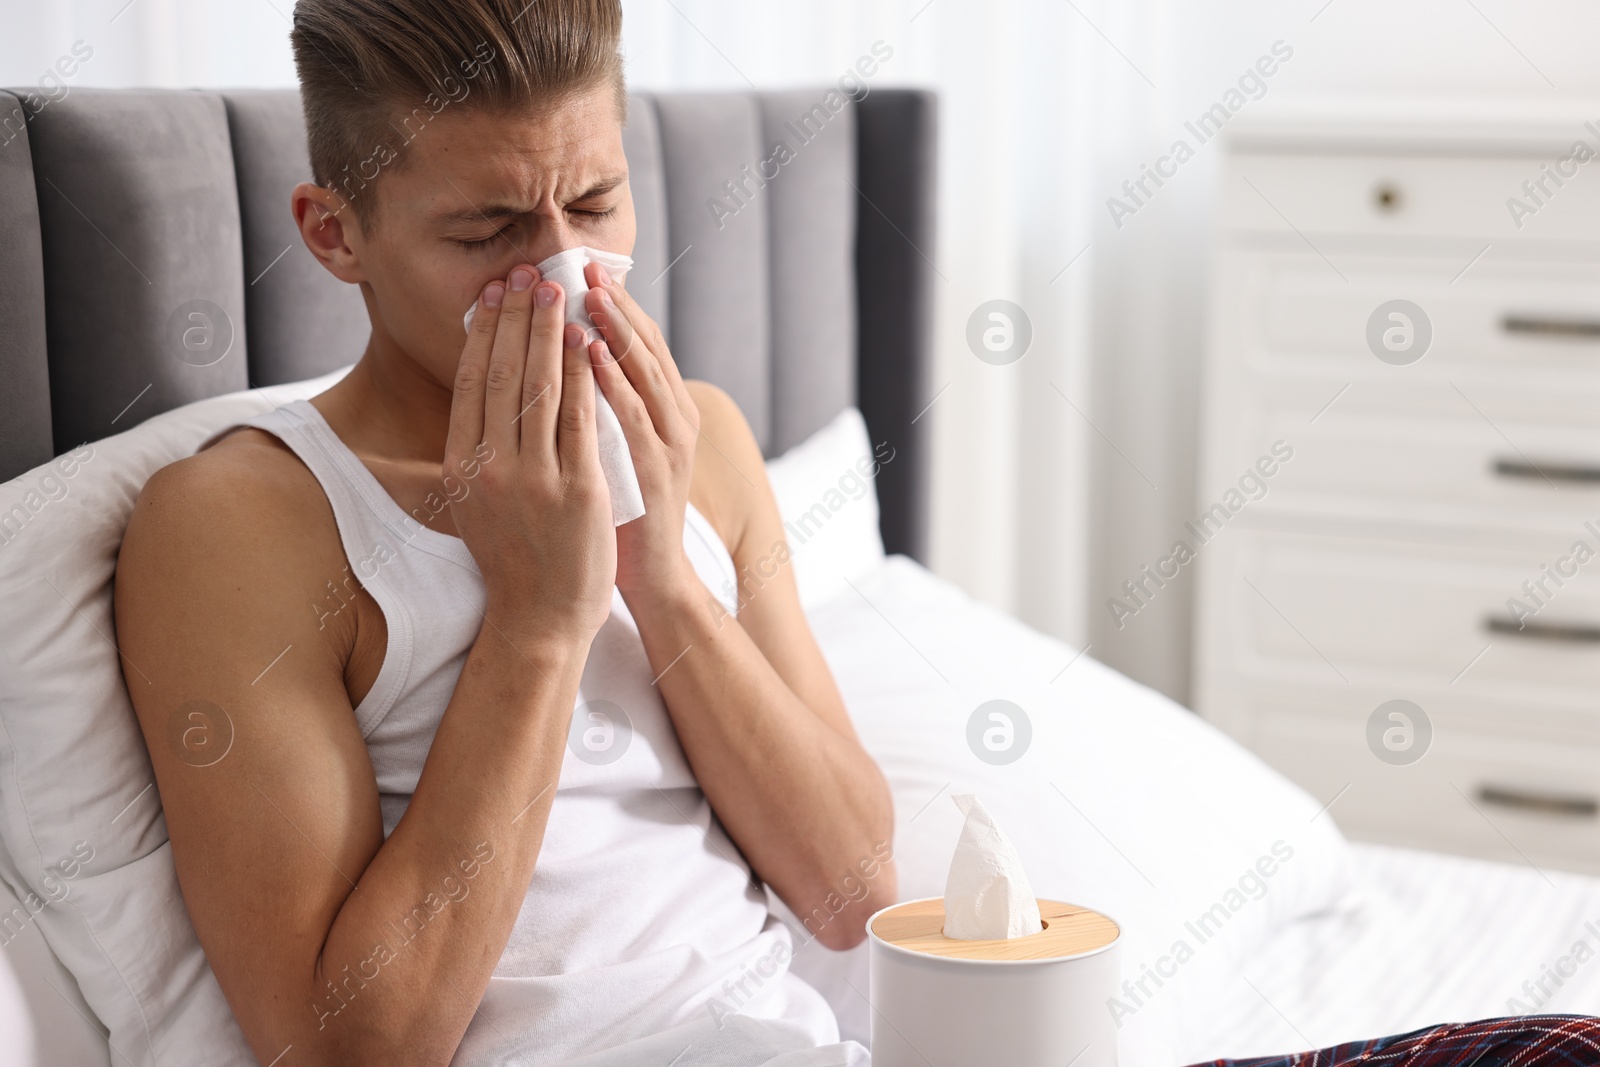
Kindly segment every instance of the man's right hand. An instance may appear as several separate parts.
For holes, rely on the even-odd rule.
[[[586,645],[609,614],[616,573],[616,549],[607,488],[597,454],[595,385],[581,329],[564,324],[565,295],[557,283],[541,280],[534,266],[514,267],[506,283],[492,282],[482,292],[456,375],[444,464],[446,477],[478,468],[467,493],[452,501],[452,517],[485,579],[488,617],[515,641],[570,638]]]

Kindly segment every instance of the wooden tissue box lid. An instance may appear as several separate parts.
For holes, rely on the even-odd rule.
[[[1020,961],[1054,959],[1088,954],[1109,946],[1121,936],[1119,924],[1101,913],[1066,903],[1041,899],[1037,901],[1044,929],[1036,934],[1021,938],[990,940],[958,940],[943,934],[944,914],[942,898],[930,898],[902,903],[879,914],[871,924],[872,933],[886,943],[905,950],[948,958],[985,961]]]

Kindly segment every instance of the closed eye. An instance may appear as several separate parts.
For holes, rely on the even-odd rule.
[[[483,250],[496,240],[504,236],[509,227],[505,227],[488,236],[480,239],[455,239],[457,244],[466,250],[473,251]]]

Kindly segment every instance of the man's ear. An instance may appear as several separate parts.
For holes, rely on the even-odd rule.
[[[349,284],[367,281],[358,250],[363,245],[358,221],[353,218],[353,208],[333,191],[315,184],[302,182],[294,187],[291,196],[291,209],[304,242],[313,255],[336,277]]]

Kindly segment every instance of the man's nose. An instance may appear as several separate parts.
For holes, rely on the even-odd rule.
[[[558,212],[554,219],[542,214],[532,245],[521,250],[529,257],[529,263],[538,264],[553,256],[570,249],[583,246],[584,242],[568,221],[564,212]]]

